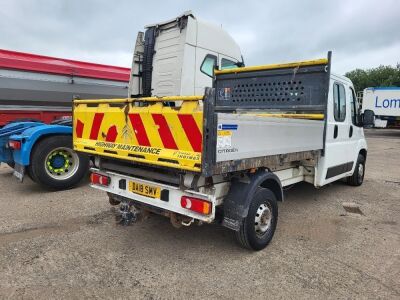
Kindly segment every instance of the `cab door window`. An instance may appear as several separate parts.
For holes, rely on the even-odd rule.
[[[212,77],[214,73],[214,69],[217,63],[217,57],[213,55],[209,54],[204,58],[204,59],[200,67],[201,72],[207,75],[208,76]]]
[[[343,122],[345,120],[346,116],[346,102],[345,89],[343,85],[339,83],[334,83],[333,88],[334,108],[334,117],[335,121],[339,122]]]

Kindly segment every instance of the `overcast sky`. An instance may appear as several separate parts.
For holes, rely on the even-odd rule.
[[[375,67],[381,64],[394,65],[400,61],[400,0],[337,0],[292,1],[210,0],[137,1],[129,0],[0,0],[0,48],[6,49],[129,67],[137,31],[143,30],[144,25],[170,19],[187,10],[192,10],[197,17],[222,25],[235,39],[241,47],[246,65],[264,64],[325,57],[328,50],[333,50],[333,70],[342,74],[352,69]]]

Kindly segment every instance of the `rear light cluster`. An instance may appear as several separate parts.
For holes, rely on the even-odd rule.
[[[91,173],[90,178],[92,184],[102,185],[105,186],[109,186],[111,181],[110,177],[96,173]]]
[[[12,140],[8,142],[9,149],[10,148],[14,150],[20,150],[21,148],[21,142],[19,141]]]
[[[191,197],[186,196],[182,196],[181,199],[181,207],[184,208],[191,210],[198,213],[207,215],[211,213],[212,209],[212,204],[209,202],[202,199]]]

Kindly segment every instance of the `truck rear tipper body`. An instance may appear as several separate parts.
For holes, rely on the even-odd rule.
[[[254,67],[248,67],[216,71],[212,88],[206,88],[204,96],[180,96],[135,98],[108,100],[74,100],[73,115],[74,150],[96,156],[91,178],[92,186],[108,193],[111,204],[120,204],[123,219],[127,220],[139,212],[155,212],[169,217],[174,225],[189,225],[194,222],[217,222],[235,231],[239,242],[244,246],[256,250],[264,248],[273,237],[278,215],[277,201],[283,201],[283,187],[302,181],[306,181],[318,187],[345,177],[351,185],[360,185],[363,181],[367,148],[363,133],[361,118],[352,85],[347,78],[330,74],[330,54],[328,59]]]

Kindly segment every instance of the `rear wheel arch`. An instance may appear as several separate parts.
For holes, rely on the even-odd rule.
[[[254,195],[258,189],[263,188],[270,190],[278,201],[283,201],[283,190],[279,178],[273,173],[263,169],[256,172],[248,174],[243,178],[237,177],[232,180],[230,189],[223,203],[224,217],[222,223],[224,226],[234,230],[238,230],[243,218],[245,218],[248,214],[249,208]]]
[[[47,139],[60,137],[69,136],[71,135],[66,134],[62,134],[51,133],[47,134],[43,134],[32,143],[32,147],[30,148],[29,159],[29,164],[31,164],[32,158],[32,156],[34,152],[38,146],[42,141]]]
[[[273,173],[274,177],[269,178],[264,181],[260,184],[260,187],[267,188],[273,192],[277,200],[282,202],[283,200],[283,191],[282,186],[278,177],[274,174]]]

